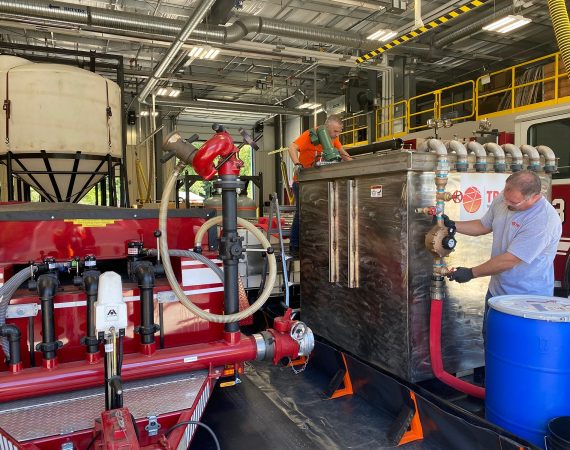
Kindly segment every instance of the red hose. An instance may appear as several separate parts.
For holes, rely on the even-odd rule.
[[[430,354],[432,369],[435,376],[441,381],[459,391],[478,398],[485,399],[485,389],[463,381],[448,373],[444,370],[441,352],[441,329],[443,301],[432,299],[430,311]]]

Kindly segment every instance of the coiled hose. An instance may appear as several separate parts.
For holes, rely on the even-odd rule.
[[[214,262],[210,259],[199,253],[188,250],[173,249],[169,249],[168,253],[170,256],[181,257],[186,257],[191,258],[200,262],[204,264],[214,271],[215,273],[220,279],[223,283],[223,272],[221,268]],[[151,256],[157,256],[158,252],[156,249],[152,249],[147,253]]]
[[[564,0],[548,0],[547,2],[556,38],[566,70],[570,74],[570,22],[565,2]]]
[[[161,199],[159,214],[159,227],[161,231],[160,242],[160,252],[166,276],[173,291],[180,302],[193,313],[204,320],[216,323],[229,323],[241,321],[259,310],[268,299],[275,283],[277,271],[276,259],[274,253],[268,253],[269,272],[268,281],[262,292],[256,301],[246,309],[237,313],[226,315],[213,314],[203,310],[194,304],[186,295],[180,286],[174,274],[170,260],[167,238],[167,217],[169,198],[169,193],[173,190],[180,171],[187,165],[180,161],[165,185]],[[247,229],[259,240],[263,248],[268,248],[272,246],[262,232],[249,222],[238,217],[237,223]],[[200,247],[202,238],[207,230],[215,225],[221,224],[223,218],[219,216],[208,220],[201,226],[196,235],[196,242]]]
[[[0,326],[5,324],[6,320],[7,310],[12,297],[17,289],[27,280],[32,277],[35,267],[33,266],[28,266],[20,271],[3,284],[0,288]],[[6,338],[2,338],[1,344],[5,355],[9,356],[9,344]]]

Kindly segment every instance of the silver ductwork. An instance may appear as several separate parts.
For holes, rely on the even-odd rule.
[[[32,18],[52,20],[97,28],[104,28],[108,31],[114,30],[118,33],[127,31],[173,37],[179,36],[185,25],[184,21],[168,19],[80,5],[76,5],[38,0],[0,0],[0,14],[9,14],[18,16],[24,19]],[[356,48],[372,48],[373,44],[364,37],[356,33],[326,29],[303,24],[286,23],[281,21],[253,16],[241,16],[232,25],[228,27],[199,24],[192,33],[193,39],[216,44],[226,44],[236,42],[244,38],[248,33],[263,33],[283,37],[287,37],[317,42],[335,44]]]

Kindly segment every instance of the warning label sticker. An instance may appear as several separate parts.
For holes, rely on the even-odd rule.
[[[78,225],[87,228],[103,227],[114,224],[118,220],[110,219],[65,219],[64,222],[73,223],[74,225]]]
[[[374,185],[370,187],[370,197],[373,198],[382,198],[383,196],[383,186],[381,185]]]

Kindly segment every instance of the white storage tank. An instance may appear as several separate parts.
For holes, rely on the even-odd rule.
[[[101,76],[82,69],[56,64],[36,64],[21,58],[1,55],[0,60],[0,94],[4,107],[0,124],[0,157],[5,163],[10,159],[13,172],[50,201],[63,201],[76,202],[109,171],[109,162],[112,167],[119,164],[122,155],[121,102],[120,88],[116,83]]]

